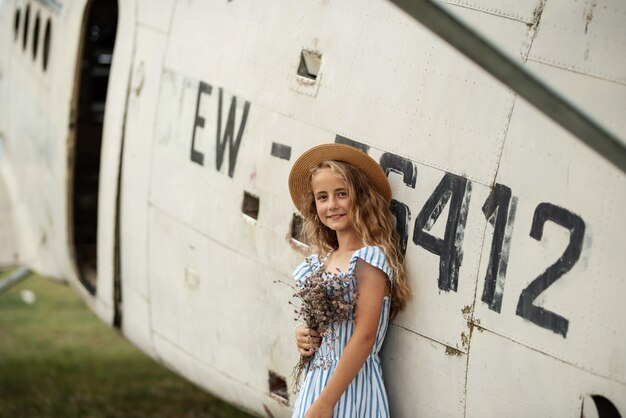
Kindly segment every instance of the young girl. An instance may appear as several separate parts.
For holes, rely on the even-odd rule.
[[[355,273],[351,288],[356,289],[358,296],[352,320],[334,324],[334,341],[326,341],[326,337],[302,325],[296,328],[297,350],[304,356],[313,356],[303,380],[295,403],[293,417],[303,418],[360,417],[390,417],[378,354],[386,333],[389,319],[404,307],[410,293],[394,226],[394,218],[390,211],[391,190],[385,174],[377,163],[366,154],[353,147],[340,144],[326,144],[309,149],[295,162],[289,177],[289,186],[292,200],[304,219],[304,230],[310,246],[317,253],[307,258],[294,272],[296,284],[317,271]]]

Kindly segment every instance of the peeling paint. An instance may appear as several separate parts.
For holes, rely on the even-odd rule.
[[[480,332],[484,332],[485,328],[480,325],[481,323],[480,319],[475,318],[473,321],[474,322],[469,323],[470,329],[470,336],[471,336],[474,329],[478,330]]]
[[[593,16],[594,10],[597,4],[597,0],[594,0],[589,4],[589,8],[585,10],[584,14],[585,26],[585,34],[587,34],[588,30],[589,23],[593,20]]]
[[[467,305],[461,311],[465,320],[466,320],[467,326],[470,332],[470,336],[471,336],[472,326],[472,310],[471,306]]]
[[[462,346],[467,349],[469,346],[469,336],[463,332],[461,334],[461,338]]]
[[[446,349],[445,354],[451,356],[461,356],[463,353],[459,350],[455,348],[448,346],[446,346]]]
[[[527,26],[532,29],[536,29],[538,26],[540,22],[541,16],[545,7],[546,1],[547,0],[540,0],[537,6],[534,10],[533,12],[533,16],[531,22],[527,23]]]

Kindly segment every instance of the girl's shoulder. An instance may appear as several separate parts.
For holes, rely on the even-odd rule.
[[[354,252],[350,261],[350,270],[353,271],[356,266],[357,260],[360,259],[384,272],[391,281],[393,277],[393,271],[381,247],[377,246],[366,246]]]

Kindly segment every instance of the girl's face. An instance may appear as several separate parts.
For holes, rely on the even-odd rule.
[[[323,168],[316,171],[312,176],[311,185],[316,206],[317,213],[322,223],[334,231],[341,231],[353,229],[350,214],[351,205],[346,182],[328,168]]]

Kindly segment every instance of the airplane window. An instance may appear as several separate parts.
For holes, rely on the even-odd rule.
[[[300,63],[298,69],[298,75],[307,79],[316,80],[318,74],[320,69],[321,63],[321,59],[322,55],[319,53],[314,51],[302,50],[301,52]]]
[[[259,205],[259,197],[254,196],[247,192],[244,192],[244,197],[242,207],[242,212],[246,215],[254,219],[258,219]]]
[[[30,4],[26,5],[26,11],[24,14],[24,24],[23,33],[24,37],[22,39],[22,48],[25,52],[26,50],[26,44],[28,44],[28,26],[30,22]]]
[[[39,12],[37,12],[35,21],[34,25],[34,29],[32,45],[32,52],[33,60],[35,60],[37,55],[38,45],[39,36],[40,22],[40,17]]]
[[[24,19],[23,32],[23,50],[26,50],[28,39],[29,24],[30,12],[30,5],[29,3],[26,7]]]
[[[43,70],[46,71],[48,63],[49,51],[50,46],[51,30],[51,22],[50,18],[48,18],[46,24],[45,33],[44,31],[43,50]]]
[[[15,11],[14,24],[14,40],[16,40],[18,39],[19,31],[19,24],[21,11],[18,7]]]

